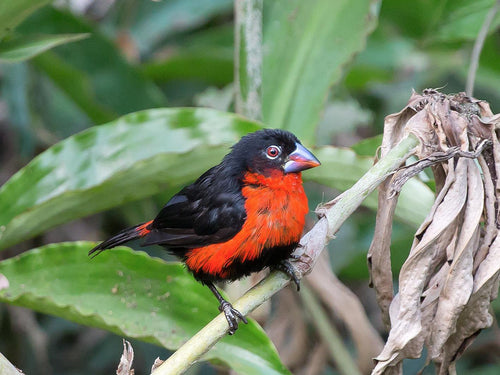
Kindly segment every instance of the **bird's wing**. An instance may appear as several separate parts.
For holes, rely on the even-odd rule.
[[[246,218],[245,201],[241,193],[241,188],[237,181],[221,181],[217,174],[213,167],[193,184],[186,187],[170,199],[151,224],[150,231],[145,237],[144,246],[158,244],[173,248],[193,248],[226,241],[230,239],[239,232]]]

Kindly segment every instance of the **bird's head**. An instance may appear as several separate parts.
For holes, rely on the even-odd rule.
[[[295,173],[321,165],[319,160],[306,148],[302,145],[295,135],[287,131],[276,129],[263,129],[245,136],[236,144],[233,147],[231,152],[227,157],[236,162],[244,169],[265,175],[269,175],[276,171],[280,171],[284,173]]]

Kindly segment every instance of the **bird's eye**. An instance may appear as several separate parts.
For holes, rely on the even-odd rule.
[[[266,150],[266,154],[269,159],[274,159],[278,157],[281,153],[281,150],[279,146],[271,145]]]

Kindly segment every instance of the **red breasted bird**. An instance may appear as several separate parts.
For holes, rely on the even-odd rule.
[[[208,286],[220,303],[219,310],[225,314],[229,327],[229,333],[233,334],[238,327],[238,318],[247,323],[245,317],[220,295],[214,284],[219,281],[232,281],[268,267],[286,272],[299,287],[299,282],[288,259],[300,240],[308,210],[307,198],[302,185],[301,171],[321,165],[312,153],[306,149],[292,133],[281,130],[265,129],[244,136],[223,159],[220,164],[208,170],[192,184],[185,187],[168,201],[155,219],[124,230],[93,248],[88,254],[96,254],[135,239],[144,238],[142,246],[161,245],[180,258],[197,280]]]

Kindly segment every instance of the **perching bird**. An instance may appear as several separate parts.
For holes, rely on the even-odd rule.
[[[293,134],[282,130],[265,129],[244,136],[223,159],[220,164],[208,170],[192,184],[185,187],[170,199],[154,220],[126,229],[95,247],[88,253],[97,255],[104,250],[112,248],[134,239],[144,238],[142,246],[161,245],[180,258],[197,280],[208,286],[220,303],[219,310],[224,313],[229,325],[229,333],[233,334],[238,327],[238,318],[247,323],[246,318],[221,296],[213,283],[219,281],[232,281],[266,268],[278,269],[289,275],[299,287],[298,280],[288,259],[300,240],[308,210],[307,198],[304,191],[300,171],[321,165],[315,156],[303,146]]]

